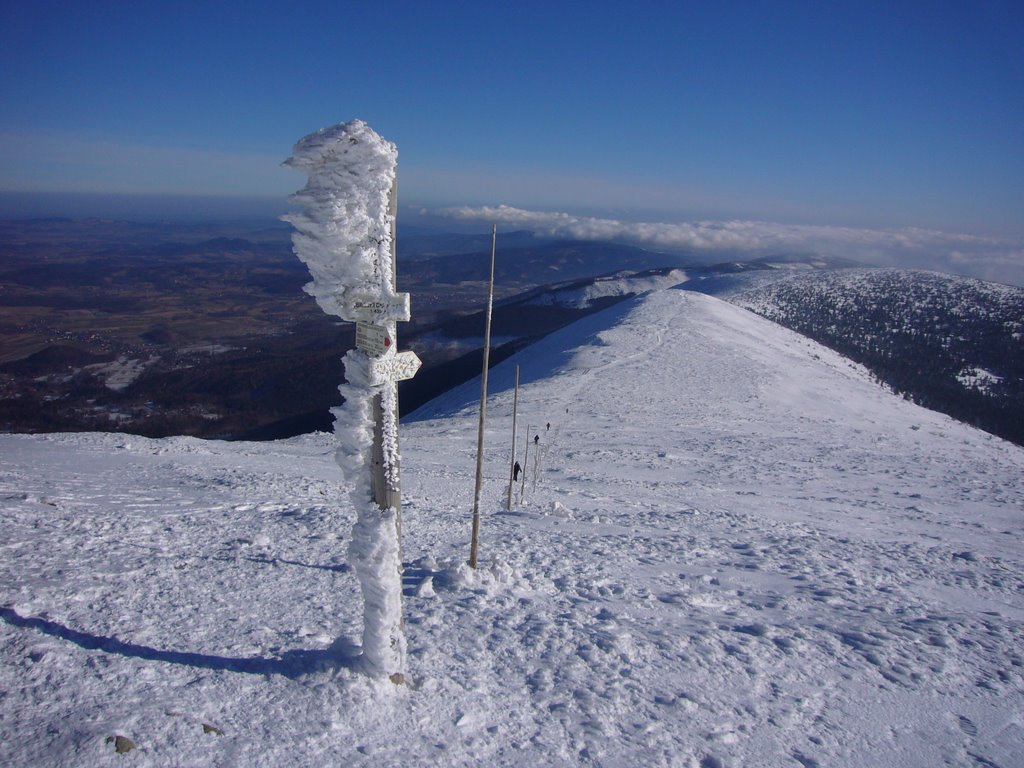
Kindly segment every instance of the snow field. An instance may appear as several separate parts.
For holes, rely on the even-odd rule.
[[[694,748],[667,737],[663,764],[731,762],[742,764],[937,764],[970,760],[972,746],[951,747],[938,733],[961,739],[961,714],[926,721],[916,712],[906,726],[930,735],[926,744],[889,725],[918,707],[919,692],[1000,690],[1008,679],[1019,696],[1021,655],[1013,648],[1020,635],[1019,579],[1012,575],[1021,520],[1020,452],[1000,441],[889,397],[872,384],[864,371],[832,353],[708,298],[671,291],[646,298],[614,329],[597,332],[578,353],[559,354],[559,334],[542,343],[562,375],[520,394],[521,402],[540,401],[545,409],[531,421],[554,423],[550,436],[541,431],[542,481],[518,517],[540,527],[542,540],[559,533],[575,556],[542,556],[511,563],[515,572],[534,572],[542,560],[558,595],[570,597],[562,616],[578,621],[567,655],[593,647],[594,617],[616,620],[612,636],[658,638],[645,649],[654,655],[625,665],[656,702],[705,700],[685,719],[697,723],[707,746]],[[638,704],[613,661],[589,651],[586,664],[591,681],[587,697]],[[1006,755],[1020,754],[1020,720],[995,697],[986,706],[997,711],[995,732],[1017,739]],[[614,762],[617,749],[636,756],[638,748],[617,720],[599,758]],[[518,525],[504,536],[503,552],[531,549]],[[511,406],[507,392],[496,396],[489,410],[495,420]],[[991,552],[985,576],[965,564],[979,561],[979,550]],[[514,360],[491,376],[507,388]],[[664,718],[652,708],[640,720],[650,727]],[[662,689],[683,668],[682,690]],[[870,690],[873,714],[855,708]],[[441,408],[451,414],[460,394],[455,392]],[[566,682],[551,687],[564,695]]]
[[[619,305],[553,335],[491,371],[480,570],[467,568],[479,384],[471,382],[412,416],[402,429],[404,604],[410,681],[405,687],[368,679],[355,669],[363,615],[359,587],[346,555],[355,514],[333,458],[334,438],[323,434],[266,444],[88,435],[0,436],[0,499],[9,536],[1,545],[0,763],[7,765],[350,765],[853,766],[1018,765],[1024,753],[1024,579],[1021,558],[1024,450],[892,397],[843,358],[737,308],[698,294],[669,290]],[[505,512],[514,366],[523,366],[519,424],[533,424],[524,499]],[[104,739],[117,732],[136,741],[136,751],[118,756]]]

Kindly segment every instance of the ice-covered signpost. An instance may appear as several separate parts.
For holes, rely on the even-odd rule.
[[[402,624],[400,532],[400,494],[397,381],[412,377],[421,363],[413,352],[396,352],[396,323],[410,320],[409,295],[396,293],[395,266],[396,178],[397,148],[358,119],[312,133],[299,141],[285,164],[308,174],[308,184],[290,199],[304,210],[282,217],[294,226],[293,243],[295,253],[307,266],[313,279],[305,287],[325,312],[356,323],[356,347],[344,356],[346,384],[339,386],[345,402],[334,410],[337,461],[353,490],[352,499],[357,515],[348,554],[361,585],[364,600],[363,665],[368,674],[403,682],[406,645]]]

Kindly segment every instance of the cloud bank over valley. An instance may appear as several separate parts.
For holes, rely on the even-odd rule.
[[[867,264],[931,269],[998,282],[1024,286],[1024,243],[997,237],[952,233],[920,228],[877,229],[822,225],[789,224],[754,220],[734,220],[677,222],[630,222],[616,219],[574,215],[564,212],[530,210],[504,205],[437,209],[430,213],[461,221],[477,221],[530,230],[547,236],[583,240],[608,240],[626,242],[654,249],[693,253],[694,257],[711,258],[755,257],[786,253],[812,253],[852,259]]]

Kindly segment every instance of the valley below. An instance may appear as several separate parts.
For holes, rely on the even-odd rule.
[[[211,438],[277,438],[331,427],[330,408],[342,402],[336,388],[343,380],[342,355],[354,345],[354,326],[324,314],[302,287],[310,279],[305,267],[291,252],[290,228],[280,225],[147,225],[116,221],[48,219],[0,223],[0,430],[9,432],[116,431],[155,437],[180,434]],[[486,300],[486,253],[446,255],[439,264],[410,256],[408,269],[399,269],[399,289],[413,294],[414,320],[399,329],[401,345],[415,344],[425,364],[419,380],[403,384],[403,396],[413,407],[473,372],[471,361],[461,364],[456,360],[482,344],[483,322],[471,327],[459,319],[480,311]],[[500,298],[537,286],[536,264],[517,279],[504,269],[496,294]],[[562,316],[532,321],[533,332],[547,332],[564,320]],[[512,338],[514,331],[503,329],[501,310],[495,333]],[[547,263],[547,253],[524,257]],[[437,368],[455,362],[455,366],[438,376]]]
[[[331,408],[341,404],[342,356],[355,345],[354,325],[327,315],[303,289],[310,275],[291,250],[291,228],[274,221],[203,224],[147,224],[105,220],[38,219],[0,222],[0,432],[112,431],[155,437],[185,435],[205,438],[267,440],[332,429]],[[492,366],[558,329],[640,293],[674,285],[726,299],[815,340],[864,365],[882,385],[905,398],[1024,445],[1024,289],[917,270],[883,270],[812,254],[790,254],[710,264],[693,255],[652,251],[616,243],[544,239],[524,230],[498,234],[491,358]],[[412,320],[398,326],[398,349],[413,349],[424,363],[415,378],[400,383],[401,411],[406,414],[480,373],[489,264],[489,236],[398,234],[398,290],[411,294]]]

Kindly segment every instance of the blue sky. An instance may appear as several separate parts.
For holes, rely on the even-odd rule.
[[[398,145],[402,203],[430,208],[497,206],[633,221],[757,220],[796,225],[928,229],[1020,240],[1024,230],[1024,2],[600,2],[440,2],[308,3],[2,2],[0,22],[0,192],[56,191],[281,197],[303,186],[301,174],[278,167],[300,137],[326,125],[359,117]]]

